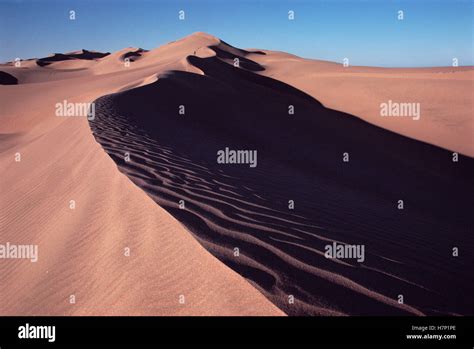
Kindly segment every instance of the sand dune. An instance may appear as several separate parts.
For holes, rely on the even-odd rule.
[[[147,52],[147,51],[141,48],[138,48],[138,49],[131,51],[129,51],[122,55],[122,60],[124,60],[128,58],[131,62],[135,62],[137,60],[142,57],[143,53]]]
[[[147,195],[117,170],[113,162],[95,141],[85,117],[66,118],[55,115],[55,104],[66,99],[72,102],[90,102],[102,95],[123,89],[130,84],[143,82],[161,69],[159,64],[152,64],[144,69],[122,69],[121,73],[109,74],[95,70],[100,62],[91,60],[88,68],[77,72],[67,71],[55,64],[46,67],[24,66],[19,68],[5,66],[20,78],[20,85],[0,87],[1,120],[0,127],[0,163],[2,169],[0,211],[0,243],[38,244],[39,262],[33,263],[27,260],[0,260],[0,314],[7,315],[284,315],[281,311],[271,303],[246,280],[217,260],[198,243],[181,224],[153,202]],[[76,208],[70,210],[70,200],[75,200]],[[21,162],[15,162],[16,153],[21,153]],[[130,257],[124,255],[126,248],[130,248]],[[75,296],[75,304],[70,303],[71,294]],[[170,66],[181,68],[180,62]]]
[[[67,53],[66,54],[56,53],[49,57],[41,58],[36,60],[37,64],[42,67],[49,65],[55,62],[70,60],[91,60],[95,59],[102,58],[110,54],[111,53],[105,53],[90,51],[83,49],[84,50]]]
[[[463,246],[472,246],[474,241],[470,233],[473,188],[470,178],[474,168],[474,160],[461,156],[459,163],[452,163],[452,152],[398,135],[367,123],[354,116],[328,109],[312,97],[289,85],[254,73],[256,64],[248,58],[251,53],[232,52],[222,43],[219,47],[209,46],[217,55],[204,58],[189,55],[188,62],[202,71],[204,75],[175,71],[161,74],[156,82],[142,87],[100,98],[97,102],[98,116],[90,125],[97,140],[126,174],[158,203],[185,224],[205,247],[229,266],[254,282],[268,298],[289,314],[349,314],[353,315],[444,314],[472,314],[474,307],[468,296],[474,289],[468,266],[474,261],[474,255],[467,250],[462,258],[451,258],[451,247],[463,240]],[[368,255],[364,263],[329,260],[324,256],[324,246],[334,241],[346,244],[364,244]],[[246,166],[219,165],[216,161],[216,152],[227,147],[234,149],[257,149],[258,165],[254,170]],[[231,55],[246,58],[248,68],[232,66]],[[406,207],[403,211],[397,209],[398,199],[403,199]],[[342,162],[343,152],[350,153],[350,163]],[[295,200],[295,210],[288,210],[288,200]],[[180,104],[186,107],[185,115],[177,114]],[[288,104],[295,107],[295,115],[288,115]],[[131,162],[124,161],[124,152],[131,152]],[[405,305],[397,302],[398,294],[404,294]],[[295,295],[295,304],[288,304],[288,295]],[[179,200],[185,200],[185,209],[179,208]],[[236,247],[240,249],[240,257],[233,255]]]
[[[406,69],[398,70],[356,67],[346,70],[336,63],[306,60],[285,53],[235,48],[209,34],[198,33],[149,51],[129,47],[102,57],[58,60],[41,67],[33,61],[23,61],[20,68],[2,64],[0,69],[18,80],[18,86],[0,86],[0,161],[2,168],[0,211],[0,241],[39,244],[39,262],[0,260],[0,314],[25,314],[272,315],[373,315],[474,314],[472,265],[474,239],[471,233],[474,159],[461,155],[458,162],[452,162],[452,151],[472,155],[467,135],[472,124],[466,87],[472,86],[472,68]],[[377,107],[391,95],[393,99],[414,96],[428,112],[418,123],[376,118]],[[96,102],[96,119],[56,117],[55,104],[66,99],[73,102]],[[258,166],[217,164],[216,153],[224,148],[258,150]],[[334,243],[366,245],[365,261],[329,259],[324,256],[325,246]],[[459,257],[451,257],[454,246],[462,248]],[[71,198],[78,202],[74,211],[68,208]],[[71,293],[78,297],[75,305],[68,303]],[[405,210],[396,209],[399,199],[404,200]],[[130,258],[122,255],[125,247],[132,249]],[[23,156],[20,163],[14,161],[17,151]],[[343,163],[343,153],[348,153],[351,161]],[[288,105],[294,106],[294,115],[288,115]],[[178,303],[178,296],[185,295],[185,304]],[[288,200],[294,200],[295,209],[289,209]],[[180,105],[185,107],[185,115],[179,115]],[[398,302],[398,295],[404,295],[404,304]],[[128,151],[131,161],[123,160]]]

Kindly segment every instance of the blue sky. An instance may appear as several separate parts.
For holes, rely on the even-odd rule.
[[[259,48],[285,51],[304,57],[341,62],[344,57],[348,57],[351,65],[383,66],[388,67],[450,66],[454,57],[458,58],[460,65],[474,65],[473,31],[474,13],[472,0],[417,0],[401,1],[379,0],[356,1],[320,0],[263,0],[190,0],[186,1],[152,0],[78,0],[74,1],[62,0],[0,0],[0,63],[19,58],[43,57],[55,52],[65,52],[83,48],[102,51],[115,51],[128,46],[141,47],[151,49],[198,31],[208,32],[235,46],[246,48]],[[181,8],[186,14],[186,21],[178,20],[178,12]],[[69,10],[76,10],[76,21],[69,20]],[[288,21],[288,10],[295,10],[295,20]],[[397,10],[404,10],[404,21],[397,20]]]

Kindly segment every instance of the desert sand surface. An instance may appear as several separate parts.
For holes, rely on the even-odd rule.
[[[132,84],[138,84],[160,72],[160,60],[138,69],[123,69],[123,62],[114,62],[118,71],[109,74],[101,73],[99,60],[78,61],[84,68],[70,70],[71,59],[42,66],[1,67],[18,78],[20,85],[0,86],[1,122],[1,143],[0,163],[2,169],[0,211],[0,243],[38,244],[38,261],[7,259],[0,260],[0,315],[283,315],[283,313],[242,277],[220,262],[202,247],[177,220],[153,202],[144,192],[118,171],[115,164],[94,139],[85,117],[61,117],[55,115],[55,104],[65,99],[72,102],[91,102],[102,95],[111,93]],[[181,45],[191,52],[196,42],[189,40]],[[186,69],[180,62],[173,62],[174,69]],[[21,153],[21,162],[15,162],[15,153]],[[70,209],[70,200],[75,200],[75,209]],[[129,249],[129,256],[125,256],[125,249]]]
[[[355,115],[371,123],[403,135],[461,153],[473,157],[474,153],[474,118],[472,117],[474,109],[474,67],[397,68],[383,68],[346,66],[332,62],[313,60],[305,60],[286,53],[266,51],[269,55],[252,57],[255,61],[267,68],[261,74],[287,83],[311,95],[327,107],[333,109]],[[419,121],[408,117],[380,117],[380,104],[389,100],[396,102],[420,103],[421,114]]]
[[[353,67],[345,68],[334,63],[308,60],[280,52],[238,49],[202,32],[149,51],[131,47],[99,58],[57,60],[42,67],[30,60],[26,67],[0,66],[0,70],[18,79],[18,85],[2,86],[1,162],[6,174],[2,182],[1,239],[37,242],[40,246],[40,262],[2,261],[1,291],[8,301],[0,306],[0,313],[43,314],[247,314],[334,315],[395,315],[474,314],[474,279],[470,271],[474,261],[472,228],[473,162],[468,133],[471,126],[473,68],[393,69]],[[379,104],[387,99],[402,99],[411,96],[423,106],[420,120],[378,120]],[[95,120],[59,118],[54,115],[54,104],[63,100],[96,102]],[[258,150],[258,166],[217,164],[216,151],[227,148]],[[328,259],[324,254],[326,244],[364,244],[366,252],[364,261]],[[69,305],[67,298],[76,291],[82,304]],[[451,248],[462,245],[462,253],[454,259]],[[131,257],[123,258],[123,247],[131,246]],[[180,294],[187,295],[185,305],[176,303]],[[68,208],[70,199],[78,201],[75,211]],[[23,155],[20,164],[13,161],[16,151]],[[458,163],[452,161],[453,151],[461,153]],[[397,209],[398,200],[404,200],[404,210]],[[294,106],[295,115],[288,115],[288,105]],[[343,153],[349,153],[350,162],[343,162]],[[187,109],[183,116],[178,113],[181,104]],[[126,68],[125,58],[134,59]]]

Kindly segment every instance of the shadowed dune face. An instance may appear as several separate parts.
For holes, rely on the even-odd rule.
[[[234,56],[222,47],[211,47],[217,56],[204,58],[189,55],[188,62],[202,71],[204,75],[178,71],[169,71],[152,84],[100,98],[96,102],[96,117],[90,124],[96,139],[128,177],[187,227],[206,248],[226,264],[254,283],[265,295],[287,313],[292,315],[313,314],[331,315],[474,314],[474,304],[470,296],[474,291],[474,278],[469,273],[474,261],[473,248],[467,248],[456,258],[449,258],[457,241],[474,248],[474,238],[471,232],[474,189],[470,180],[474,169],[474,160],[461,156],[458,163],[452,162],[452,154],[448,151],[407,138],[368,124],[353,116],[325,108],[314,98],[286,84],[254,73],[263,67],[243,56],[241,68],[236,68],[227,60]],[[365,245],[365,261],[328,259],[324,255],[326,246],[334,242]],[[217,152],[226,148],[237,150],[257,150],[257,167],[252,168],[247,164],[218,164]],[[404,210],[397,209],[398,200],[404,200]],[[398,304],[397,297],[404,294],[405,304]],[[343,162],[343,153],[348,153],[351,161]],[[294,201],[295,209],[289,209],[289,199]],[[130,161],[123,160],[126,153],[130,153]],[[289,303],[289,296],[295,296],[294,304]],[[289,114],[289,106],[294,107],[294,114]],[[178,206],[182,199],[185,207]]]
[[[147,52],[148,51],[140,48],[138,50],[132,51],[126,52],[126,53],[122,55],[121,59],[124,60],[128,58],[132,63],[142,57],[143,53]]]
[[[12,75],[2,71],[0,71],[0,85],[14,85],[18,84],[18,79]]]
[[[223,41],[219,41],[221,42],[217,45],[208,46],[210,49],[214,51],[217,57],[223,60],[227,60],[235,64],[236,64],[238,60],[238,66],[251,71],[262,71],[266,69],[256,62],[245,57],[250,54],[266,55],[261,51],[255,51],[251,52],[234,47]],[[187,59],[195,59],[192,56]]]

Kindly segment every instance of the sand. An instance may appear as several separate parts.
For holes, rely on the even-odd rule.
[[[40,259],[36,264],[25,261],[1,261],[1,294],[8,300],[0,305],[1,314],[163,314],[376,315],[474,314],[471,297],[474,287],[469,267],[474,261],[472,250],[472,181],[473,159],[460,154],[458,163],[451,160],[453,151],[473,156],[467,133],[472,126],[472,97],[466,87],[472,86],[474,68],[392,69],[352,67],[344,68],[334,63],[308,60],[280,52],[238,49],[202,32],[149,51],[129,48],[95,59],[65,59],[41,67],[29,60],[24,67],[0,66],[0,70],[17,78],[19,86],[0,86],[2,109],[0,161],[3,167],[0,241],[39,243]],[[379,104],[386,99],[399,100],[409,97],[423,105],[420,121],[379,117]],[[54,104],[65,100],[96,103],[96,118],[88,123],[86,118],[62,118],[54,115]],[[258,166],[217,164],[216,151],[227,148],[258,150]],[[329,259],[324,256],[326,245],[336,243],[365,245],[365,261]],[[463,249],[459,257],[452,257],[453,246]],[[122,256],[125,247],[131,247],[131,257]],[[22,162],[14,162],[14,153],[21,152]],[[76,305],[68,303],[71,294],[77,295]],[[76,200],[76,209],[69,210],[69,200]],[[399,199],[404,199],[404,210],[397,209]],[[295,107],[295,115],[288,115],[288,105]],[[185,115],[179,115],[179,105],[185,105]],[[343,162],[343,153],[349,153],[350,162]],[[131,161],[124,161],[124,153],[129,152]],[[126,57],[134,60],[125,68]],[[177,302],[184,294],[185,304]]]
[[[284,315],[281,311],[270,302],[246,280],[220,262],[202,247],[179,222],[157,205],[140,189],[117,170],[115,164],[94,139],[85,117],[69,118],[55,116],[55,104],[64,101],[91,102],[100,96],[119,90],[132,83],[138,83],[160,71],[159,62],[153,62],[143,69],[125,69],[115,74],[100,74],[100,61],[88,60],[89,67],[78,71],[68,71],[64,66],[68,61],[53,63],[45,67],[1,67],[16,75],[21,84],[13,86],[0,86],[1,121],[0,132],[2,137],[0,159],[2,169],[0,211],[0,241],[21,244],[38,244],[39,258],[36,264],[26,260],[0,260],[0,314],[5,315]],[[21,162],[14,162],[16,152],[21,153]],[[193,40],[183,44],[193,51]],[[70,200],[75,200],[75,209],[70,209]]]
[[[406,136],[474,157],[474,119],[472,115],[474,108],[474,67],[397,68],[383,68],[348,66],[331,62],[303,59],[281,52],[264,51],[269,55],[256,55],[251,58],[267,68],[262,74],[285,82],[311,95],[327,107],[355,115],[371,123]],[[408,117],[380,117],[380,104],[389,101],[411,103],[420,103],[421,116],[418,121]]]

